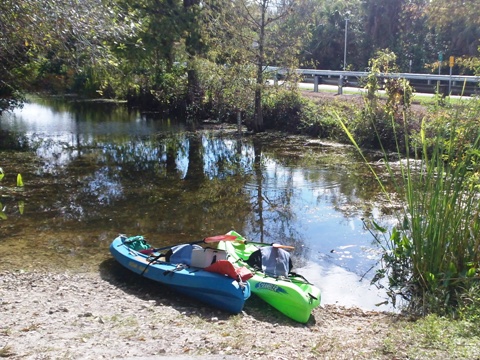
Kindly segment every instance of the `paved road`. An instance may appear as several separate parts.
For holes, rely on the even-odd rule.
[[[361,94],[365,92],[365,89],[361,88],[353,87],[343,87],[343,94],[347,95],[352,94]],[[338,85],[333,85],[319,84],[318,87],[319,92],[324,91],[338,93]],[[299,83],[298,85],[301,90],[309,90],[313,91],[315,85],[311,83]],[[428,93],[422,93],[418,92],[414,94],[420,97],[432,97],[436,94]],[[461,96],[453,95],[449,98],[455,98],[470,99],[475,98],[470,96]],[[386,92],[383,90],[379,90],[380,95]],[[273,85],[273,80],[272,83]]]

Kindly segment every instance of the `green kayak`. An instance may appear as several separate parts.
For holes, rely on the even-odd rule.
[[[226,251],[229,259],[235,266],[248,268],[254,275],[248,280],[252,292],[285,315],[298,322],[305,323],[309,320],[312,310],[320,304],[321,294],[319,289],[309,282],[302,276],[291,272],[291,263],[289,254],[280,246],[250,242],[234,231],[230,231],[228,235],[237,235],[237,241],[222,241],[218,243],[218,248]],[[257,264],[259,260],[263,260],[263,264]]]

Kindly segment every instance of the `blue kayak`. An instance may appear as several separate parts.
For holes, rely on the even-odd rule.
[[[114,258],[123,266],[132,271],[145,277],[168,286],[179,292],[216,308],[235,314],[240,313],[244,306],[245,301],[250,297],[250,285],[246,282],[221,274],[204,270],[203,268],[194,266],[190,264],[167,262],[164,257],[157,253],[149,254],[139,250],[132,249],[129,243],[128,237],[123,234],[114,239],[110,246],[110,251]]]

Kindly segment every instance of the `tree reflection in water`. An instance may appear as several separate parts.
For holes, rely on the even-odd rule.
[[[23,252],[27,248],[30,256],[27,267],[79,267],[94,268],[108,257],[108,245],[117,234],[144,235],[150,243],[161,246],[200,239],[206,236],[222,234],[234,229],[254,241],[279,242],[295,246],[294,257],[297,266],[309,271],[319,287],[330,282],[317,277],[322,267],[322,277],[327,277],[329,269],[339,268],[353,276],[362,277],[378,261],[372,239],[362,226],[361,217],[372,214],[386,222],[390,221],[376,201],[381,199],[381,193],[360,160],[346,147],[326,146],[318,141],[295,137],[283,137],[268,135],[239,137],[235,132],[202,130],[188,133],[182,121],[144,115],[129,111],[121,105],[91,106],[56,101],[52,104],[39,100],[12,114],[6,114],[0,120],[0,131],[19,134],[19,139],[27,139],[31,150],[17,149],[1,150],[0,165],[6,172],[22,173],[26,187],[22,194],[9,194],[1,201],[8,204],[0,232],[0,256],[9,258],[8,267],[25,267]],[[24,201],[24,214],[14,211],[10,203]]]

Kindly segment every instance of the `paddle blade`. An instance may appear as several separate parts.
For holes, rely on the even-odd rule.
[[[223,241],[234,241],[238,238],[236,236],[232,235],[216,235],[218,236],[206,237],[203,241],[206,243],[211,243]]]
[[[293,246],[283,245],[281,244],[275,243],[271,245],[276,248],[280,248],[289,250],[293,250],[294,248]]]

